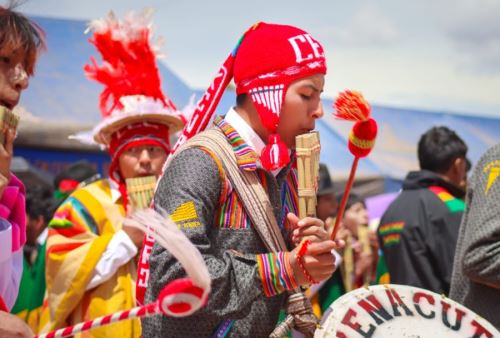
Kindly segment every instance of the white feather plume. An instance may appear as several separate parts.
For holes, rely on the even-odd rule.
[[[210,276],[203,258],[198,250],[172,220],[164,210],[156,211],[152,209],[143,209],[135,212],[124,220],[124,225],[131,226],[139,229],[155,239],[158,243],[172,254],[181,264],[195,285],[204,289],[206,293],[210,293]]]

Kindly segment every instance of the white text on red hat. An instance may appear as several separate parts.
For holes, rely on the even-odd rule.
[[[316,58],[324,57],[324,53],[321,50],[320,44],[313,40],[313,38],[308,34],[302,34],[289,38],[288,40],[292,46],[296,56],[296,62],[299,63]],[[312,50],[312,53],[309,52]]]

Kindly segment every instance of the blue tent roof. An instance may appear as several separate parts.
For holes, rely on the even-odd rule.
[[[74,122],[87,125],[96,123],[100,118],[98,107],[98,97],[102,87],[97,83],[87,80],[83,74],[83,67],[93,56],[99,59],[94,47],[88,41],[89,36],[84,34],[86,23],[81,21],[37,17],[33,19],[41,25],[48,35],[48,52],[41,57],[35,76],[31,81],[28,89],[23,95],[21,104],[34,115],[48,121],[63,123]],[[500,141],[500,119],[397,108],[373,106],[373,114],[379,124],[379,135],[376,146],[372,154],[360,162],[358,173],[369,176],[376,175],[401,179],[407,171],[418,167],[416,156],[416,145],[421,134],[434,125],[445,125],[455,130],[468,144],[470,151],[470,157],[474,163],[488,147]],[[334,175],[344,175],[349,171],[352,160],[346,146],[347,135],[352,123],[337,121],[329,113],[316,124],[322,139],[322,161],[328,164]],[[195,93],[198,99],[205,91],[190,89],[165,63],[161,62],[159,66],[165,93],[181,108],[188,103],[190,96]],[[224,114],[235,101],[234,92],[227,90],[217,109],[217,114]],[[331,100],[325,99],[324,104],[327,111],[331,112]],[[214,76],[218,69],[214,66]]]
[[[26,107],[34,115],[48,121],[75,122],[84,124],[95,123],[101,118],[98,106],[98,98],[103,86],[93,81],[89,81],[84,75],[83,70],[84,64],[89,63],[92,56],[100,62],[100,57],[94,46],[88,42],[90,35],[83,34],[87,27],[84,21],[35,17],[34,20],[45,30],[47,37],[48,51],[42,55],[37,66],[35,76],[31,79],[29,88],[23,94],[21,104]],[[161,61],[160,64],[160,75],[163,80],[162,85],[164,91],[181,109],[188,101],[193,91]]]
[[[417,151],[417,144],[421,135],[433,126],[446,126],[453,130],[465,141],[469,149],[468,156],[474,164],[487,149],[500,141],[500,119],[496,118],[417,110],[413,109],[393,108],[373,106],[372,111],[374,117],[378,122],[379,130],[375,148],[368,158],[381,174],[388,177],[402,179],[409,170],[414,170],[418,168]],[[330,114],[323,121],[346,140],[352,124],[333,120]],[[331,106],[331,101],[326,100],[328,105]]]

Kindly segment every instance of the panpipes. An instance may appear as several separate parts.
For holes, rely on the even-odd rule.
[[[371,267],[363,273],[362,280],[355,279],[355,268],[358,263],[355,257],[353,246],[354,239],[353,235],[349,234],[345,240],[346,244],[343,253],[343,263],[341,269],[344,285],[346,292],[349,292],[359,287],[369,287],[371,280],[373,271]],[[370,243],[368,225],[358,225],[357,232],[357,239],[361,247],[361,253],[372,253],[372,249]]]
[[[358,239],[361,243],[362,249],[361,248],[362,253],[366,253],[370,254],[372,253],[372,249],[370,243],[369,234],[369,230],[367,225],[359,225],[358,228]],[[364,273],[363,278],[363,286],[366,287],[370,285],[372,274],[372,269],[370,269]]]
[[[352,235],[348,234],[345,240],[345,245],[343,253],[343,260],[341,270],[345,292],[351,292],[354,288],[354,269],[355,263],[353,247],[352,248],[353,240]]]
[[[17,129],[19,122],[20,117],[12,112],[11,110],[5,107],[1,106],[0,107],[0,144],[5,144],[5,133],[6,133],[8,129]]]
[[[299,216],[300,219],[307,217],[312,217],[316,216],[317,197],[316,196],[318,184],[320,152],[320,145],[319,132],[315,131],[309,133],[300,135],[296,137],[296,150],[297,160],[298,182]]]
[[[149,208],[151,202],[154,194],[156,183],[156,176],[148,176],[146,177],[142,177],[132,178],[126,179],[127,192],[132,210],[136,210]]]

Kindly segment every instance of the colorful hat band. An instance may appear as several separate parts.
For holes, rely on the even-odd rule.
[[[164,149],[168,154],[170,151],[169,134],[169,130],[168,126],[161,124],[156,124],[144,122],[140,122],[123,128],[119,131],[113,134],[109,148],[109,152],[112,159],[109,170],[109,174],[111,178],[118,182],[122,180],[118,172],[119,157],[127,150],[133,147],[150,145],[153,146],[158,146]]]
[[[112,134],[110,143],[109,147],[109,151],[112,156],[116,151],[116,149],[129,140],[138,137],[143,138],[150,137],[157,138],[165,141],[169,147],[169,127],[166,125],[158,123],[153,123],[144,121],[131,124],[125,126],[119,130]]]
[[[259,75],[251,79],[242,80],[237,84],[236,89],[237,94],[247,93],[247,92],[260,86],[268,85],[280,81],[277,79],[284,79],[288,84],[294,81],[294,80],[316,74],[326,74],[326,65],[325,61],[320,59],[301,65],[295,65],[282,70],[278,70]]]

